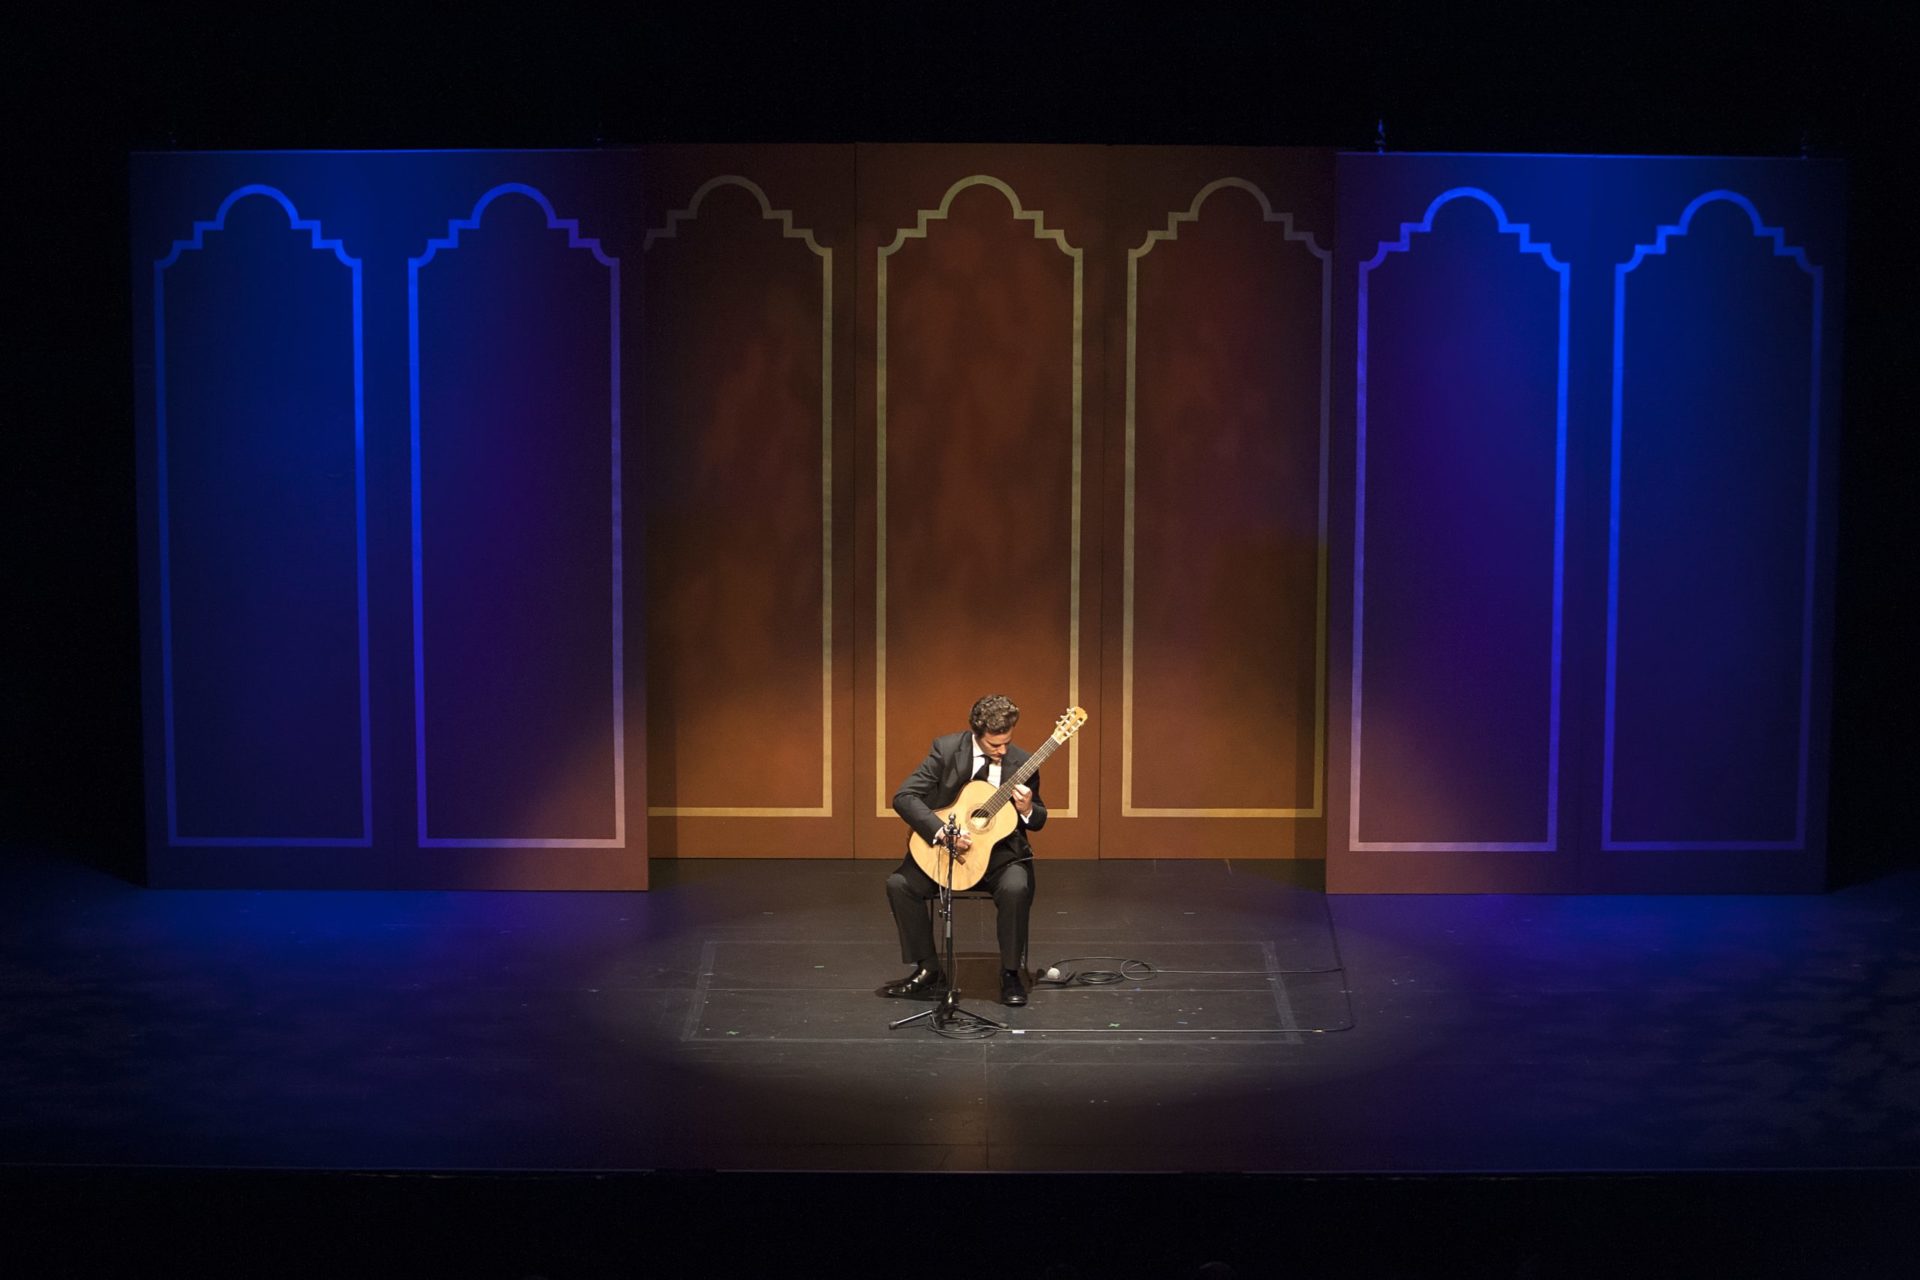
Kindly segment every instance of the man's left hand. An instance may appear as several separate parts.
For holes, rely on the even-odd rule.
[[[1011,793],[1012,802],[1018,813],[1023,817],[1031,815],[1033,807],[1033,794],[1031,789],[1024,785],[1016,784]]]

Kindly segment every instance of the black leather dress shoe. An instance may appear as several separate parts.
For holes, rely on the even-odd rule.
[[[920,999],[936,999],[946,994],[947,984],[941,971],[926,965],[920,965],[906,978],[882,988],[881,995],[891,998]]]
[[[1027,1004],[1028,997],[1023,975],[1019,970],[1010,969],[1002,971],[1001,1002],[1009,1007],[1019,1007]]]

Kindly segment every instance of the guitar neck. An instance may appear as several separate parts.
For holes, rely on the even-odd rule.
[[[1013,788],[1026,782],[1061,744],[1061,739],[1050,736],[1011,776],[1006,778],[996,792],[992,805],[996,808],[1010,798]]]

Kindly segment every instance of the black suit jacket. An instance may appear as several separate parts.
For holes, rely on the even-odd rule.
[[[926,757],[901,785],[892,800],[893,808],[913,830],[931,843],[943,826],[934,810],[953,803],[973,774],[973,749],[970,730],[936,737]],[[1033,809],[1029,820],[1019,824],[992,849],[988,867],[989,874],[1006,863],[1032,856],[1027,834],[1044,826],[1048,814],[1040,793],[1040,775],[1037,770],[1025,783],[1033,790]],[[1025,763],[1030,753],[1010,743],[1001,767],[1003,779]]]

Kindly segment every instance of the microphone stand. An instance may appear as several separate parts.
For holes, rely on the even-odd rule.
[[[961,1008],[954,949],[952,884],[955,844],[960,833],[956,808],[948,814],[940,839],[946,850],[944,882],[939,882],[938,909],[944,921],[944,964],[949,987],[942,999],[930,1008],[889,1023],[890,1031],[927,1018],[937,1031],[943,1031],[964,1019],[970,1029],[1007,1030],[1007,1024]]]

